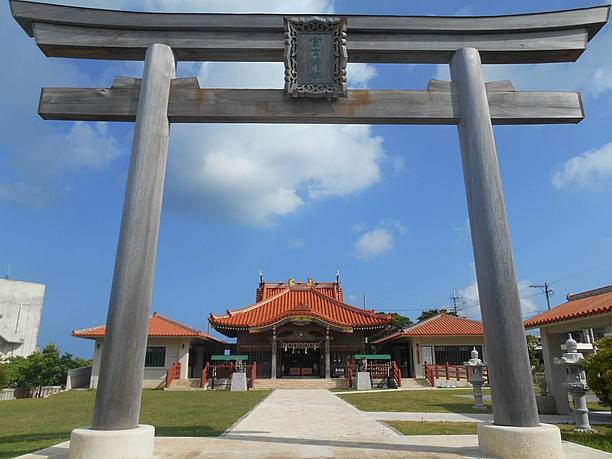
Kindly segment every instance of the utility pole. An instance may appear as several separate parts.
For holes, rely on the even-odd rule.
[[[451,299],[453,302],[453,310],[455,315],[458,315],[458,311],[457,300],[461,298],[457,296],[456,297],[456,293],[454,289],[452,296],[448,299]]]
[[[538,284],[529,285],[530,288],[538,288],[543,289],[544,292],[546,296],[548,310],[552,309],[551,308],[550,296],[554,293],[552,289],[550,289],[550,285],[546,282],[542,285],[536,285]]]

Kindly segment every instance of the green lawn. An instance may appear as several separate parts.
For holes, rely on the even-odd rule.
[[[484,402],[489,408],[485,411],[480,411],[472,408],[473,401],[468,398],[458,396],[472,393],[470,389],[445,389],[441,390],[427,390],[401,391],[354,394],[336,394],[362,411],[418,412],[442,413],[446,412],[461,413],[481,413],[491,412],[490,402]]]
[[[417,421],[386,421],[384,422],[404,435],[462,435],[477,434],[477,427],[478,423],[472,422],[439,422]]]
[[[574,426],[573,424],[558,424],[559,428],[561,429],[562,437],[565,440],[581,444],[589,447],[598,449],[612,453],[612,426],[606,425],[593,425],[592,427],[598,431],[597,434],[582,434],[573,432]]]
[[[468,422],[446,422],[400,421],[386,421],[387,424],[405,435],[453,435],[476,434],[478,423]],[[596,434],[582,434],[573,432],[574,425],[570,424],[558,424],[562,435],[563,440],[569,441],[605,451],[612,452],[612,426],[598,425],[592,426],[599,432]]]
[[[49,446],[69,439],[72,428],[87,426],[91,423],[95,391],[70,391],[42,399],[23,399],[0,402],[0,458],[10,458]],[[268,395],[270,391],[231,392],[227,391],[196,391],[176,392],[144,390],[142,400],[141,423],[155,425],[157,436],[216,436],[220,434],[234,423]]]

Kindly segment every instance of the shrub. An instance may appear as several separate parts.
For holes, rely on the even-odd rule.
[[[0,363],[0,390],[1,390],[7,387],[9,383],[9,371],[8,364],[4,363]]]
[[[612,337],[607,337],[596,341],[597,352],[586,357],[585,368],[587,375],[587,383],[589,387],[597,396],[602,404],[612,408]]]

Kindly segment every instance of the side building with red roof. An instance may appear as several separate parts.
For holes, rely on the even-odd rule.
[[[563,365],[555,365],[554,359],[560,357],[565,350],[565,343],[571,333],[573,339],[578,342],[578,352],[592,352],[594,340],[607,336],[612,336],[612,285],[602,287],[574,294],[568,294],[565,302],[551,309],[531,317],[524,322],[527,330],[539,328],[543,355],[546,384],[549,396],[554,398],[556,412],[563,414],[571,413],[568,397],[568,392],[566,384],[566,370]]]
[[[228,310],[222,315],[210,315],[209,322],[217,331],[227,336],[236,338],[236,353],[248,355],[250,362],[257,362],[257,378],[320,378],[343,377],[346,365],[355,355],[369,350],[368,341],[373,335],[380,334],[391,324],[392,318],[388,315],[352,306],[344,302],[342,289],[338,278],[333,282],[316,282],[309,278],[306,282],[297,282],[293,278],[285,282],[266,282],[261,278],[256,293],[256,302],[241,309]]]
[[[425,372],[424,367],[425,363],[439,365],[463,365],[470,357],[470,353],[474,347],[479,353],[480,358],[486,362],[486,350],[484,344],[484,330],[481,322],[464,318],[442,312],[438,314],[390,335],[379,338],[371,342],[378,353],[390,354],[400,369],[403,378],[425,378]]]
[[[211,354],[223,354],[228,345],[223,341],[213,337],[201,331],[175,321],[154,311],[149,320],[147,345],[144,371],[143,388],[159,388],[164,387],[168,370],[176,363],[180,363],[180,379],[200,378],[204,363],[210,360]],[[94,353],[89,382],[89,388],[97,388],[101,357],[104,348],[105,326],[100,326],[72,331],[72,336],[82,338],[94,340]]]

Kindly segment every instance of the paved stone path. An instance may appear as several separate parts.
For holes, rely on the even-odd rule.
[[[155,443],[155,457],[179,459],[222,458],[406,458],[480,458],[477,435],[435,436],[403,436],[378,421],[376,414],[362,412],[327,390],[277,390],[218,438],[157,437]],[[564,443],[564,453],[567,458],[583,459],[608,458],[612,455],[570,443]],[[25,456],[29,459],[50,458],[56,459],[67,458],[68,441],[43,451]]]
[[[431,421],[454,422],[472,422],[493,421],[493,414],[483,413],[440,413],[384,412],[366,412],[366,415],[373,419],[383,421],[387,420],[408,421]],[[573,423],[575,419],[573,415],[540,415],[540,421],[544,423],[550,423],[554,424],[563,423]],[[590,424],[603,424],[612,425],[612,415],[608,412],[589,412]]]

